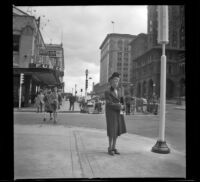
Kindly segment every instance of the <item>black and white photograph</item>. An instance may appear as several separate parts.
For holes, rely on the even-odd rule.
[[[13,135],[14,180],[27,179],[61,179],[82,178],[88,179],[103,178],[186,178],[186,126],[185,65],[185,5],[179,5],[62,5],[24,6],[12,5],[13,27]]]

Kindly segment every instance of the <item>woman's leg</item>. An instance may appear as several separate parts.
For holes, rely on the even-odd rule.
[[[109,141],[108,154],[110,155],[114,155],[114,151],[113,153],[112,148],[113,138],[111,137],[109,137]]]
[[[112,149],[115,149],[116,145],[116,143],[117,137],[114,137],[113,140]]]
[[[109,149],[112,149],[113,138],[109,137]]]
[[[40,101],[40,112],[42,112],[42,103]]]
[[[114,139],[113,137],[113,141],[112,150],[113,150],[115,154],[120,154],[118,150],[117,151],[116,147],[117,135]]]
[[[57,121],[57,112],[56,109],[53,113],[54,121],[55,124]]]
[[[44,109],[44,117],[43,121],[46,121],[46,113]]]

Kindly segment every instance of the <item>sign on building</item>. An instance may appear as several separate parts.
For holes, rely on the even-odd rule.
[[[47,56],[48,55],[48,51],[45,49],[40,49],[39,52],[40,55]]]

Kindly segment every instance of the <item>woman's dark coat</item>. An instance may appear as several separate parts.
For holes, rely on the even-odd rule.
[[[126,133],[126,127],[124,117],[124,115],[121,115],[120,112],[121,105],[120,102],[120,92],[118,89],[118,96],[116,96],[115,92],[110,89],[106,91],[105,92],[105,97],[106,103],[105,112],[106,116],[107,130],[107,136],[111,137],[115,137],[119,136],[124,133]]]

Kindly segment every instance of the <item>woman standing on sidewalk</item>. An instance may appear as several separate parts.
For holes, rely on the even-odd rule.
[[[115,74],[114,72],[110,78],[109,77],[110,86],[109,90],[105,91],[105,96],[106,104],[105,111],[106,117],[107,131],[107,135],[109,139],[109,141],[108,154],[112,155],[116,154],[120,154],[118,150],[116,149],[116,145],[117,137],[124,133],[126,133],[126,127],[124,119],[124,114],[121,114],[120,111],[124,109],[124,107],[120,101],[122,97],[118,88],[119,80],[120,80],[119,75],[119,73],[115,72]]]

